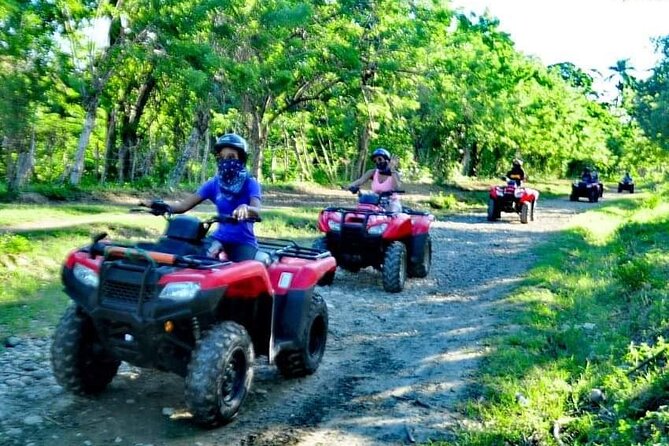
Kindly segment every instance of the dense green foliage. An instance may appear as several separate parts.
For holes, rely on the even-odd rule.
[[[669,357],[667,346],[669,303],[666,277],[669,272],[669,238],[666,230],[669,225],[669,197],[666,193],[641,200],[610,202],[601,208],[578,217],[578,225],[558,236],[538,252],[540,260],[521,287],[506,303],[515,316],[505,335],[491,340],[491,354],[485,359],[479,379],[483,384],[467,407],[470,415],[480,421],[462,431],[457,445],[643,445],[669,443],[667,404],[669,397],[667,368]]]
[[[333,183],[364,171],[370,147],[385,145],[401,157],[403,171],[413,177],[431,173],[439,182],[458,172],[467,175],[496,175],[506,169],[512,156],[523,156],[530,172],[551,175],[571,174],[585,163],[594,163],[605,173],[656,165],[668,147],[666,81],[668,52],[653,76],[645,82],[632,82],[624,60],[611,67],[620,78],[620,99],[611,105],[596,102],[591,77],[570,63],[547,67],[518,52],[495,18],[465,15],[449,8],[447,1],[343,0],[204,1],[172,0],[157,2],[60,0],[52,2],[9,0],[0,7],[0,173],[12,192],[30,182],[84,184],[127,181],[139,187],[200,180],[212,173],[206,150],[215,134],[234,129],[251,141],[253,172],[274,181],[309,180]],[[95,32],[107,42],[98,45],[88,37]]]

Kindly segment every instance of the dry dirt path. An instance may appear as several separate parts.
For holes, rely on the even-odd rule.
[[[567,225],[574,214],[596,206],[584,202],[574,203],[562,199],[542,202],[538,221],[522,226],[514,215],[504,214],[501,222],[488,223],[483,213],[457,215],[436,223],[432,231],[434,256],[432,270],[428,278],[408,281],[404,292],[390,295],[381,290],[379,274],[370,269],[354,274],[339,271],[333,286],[320,289],[330,309],[330,332],[324,361],[315,375],[297,380],[284,380],[272,366],[257,365],[253,389],[237,418],[227,426],[207,431],[192,426],[185,411],[182,379],[172,375],[124,366],[105,393],[94,399],[77,398],[63,392],[49,373],[49,339],[23,339],[0,355],[0,445],[208,445],[386,445],[447,438],[460,415],[453,409],[474,383],[472,377],[486,351],[484,339],[503,329],[509,313],[501,302],[535,260],[530,249]]]

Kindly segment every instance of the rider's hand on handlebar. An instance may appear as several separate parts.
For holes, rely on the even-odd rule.
[[[245,204],[241,204],[232,212],[232,216],[238,220],[242,220],[249,219],[251,216],[250,209],[249,211],[249,206]]]
[[[352,185],[347,188],[351,193],[355,194],[359,192],[360,188],[357,186]]]
[[[149,212],[154,215],[158,216],[166,214],[172,214],[172,209],[168,204],[161,200],[152,200],[148,207],[152,210]]]

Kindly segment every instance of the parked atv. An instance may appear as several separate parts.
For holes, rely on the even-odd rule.
[[[121,360],[142,367],[172,372],[185,377],[185,399],[195,422],[207,426],[214,426],[228,421],[236,415],[249,391],[252,383],[254,355],[266,356],[286,378],[304,376],[316,372],[324,353],[328,327],[328,313],[325,301],[313,291],[317,281],[328,275],[334,275],[336,261],[328,252],[300,246],[290,241],[268,239],[259,241],[258,259],[234,263],[226,260],[205,257],[208,230],[220,217],[203,221],[191,216],[168,216],[166,233],[156,242],[143,242],[131,246],[109,242],[104,234],[96,237],[91,245],[72,252],[67,258],[62,270],[64,289],[73,301],[62,318],[55,332],[51,349],[53,371],[58,383],[66,389],[77,394],[95,394],[103,391],[115,376]],[[225,222],[235,221],[226,216]]]
[[[570,197],[570,201],[578,201],[582,197],[588,198],[588,202],[598,202],[599,199],[603,197],[604,188],[602,183],[596,177],[591,180],[586,180],[582,179],[572,183]]]
[[[391,191],[380,194],[372,193],[361,193],[356,189],[352,189],[352,193],[358,193],[358,204],[355,208],[329,207],[320,212],[318,224],[320,231],[327,235],[315,241],[313,247],[319,250],[329,250],[337,261],[337,265],[351,272],[356,272],[365,267],[371,266],[382,272],[383,289],[388,292],[402,292],[407,277],[427,277],[431,265],[432,247],[429,232],[430,225],[434,220],[434,216],[425,212],[415,211],[406,207],[400,212],[389,212],[384,209],[391,195],[403,191]]]
[[[503,177],[501,178],[507,181],[505,186],[494,186],[490,188],[489,195],[489,200],[487,212],[487,217],[488,221],[494,221],[501,218],[501,212],[507,212],[519,214],[521,223],[526,224],[530,221],[534,221],[536,207],[539,195],[539,191],[518,184],[516,180]]]
[[[632,194],[634,193],[635,187],[633,179],[629,177],[624,177],[618,184],[618,193],[622,193],[624,191],[628,191]]]

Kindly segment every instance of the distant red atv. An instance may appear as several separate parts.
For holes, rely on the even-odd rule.
[[[337,265],[349,271],[356,272],[368,265],[382,271],[383,289],[388,292],[401,292],[407,277],[427,277],[431,265],[432,247],[429,229],[435,217],[429,213],[416,211],[406,208],[396,213],[386,211],[385,206],[391,195],[403,191],[393,191],[380,194],[370,193],[361,193],[355,188],[352,192],[359,194],[358,205],[354,208],[330,207],[323,210],[319,216],[319,230],[327,235],[316,240],[313,247],[319,250],[329,250],[337,261]]]
[[[540,193],[536,190],[517,184],[516,180],[510,179],[503,177],[502,179],[506,180],[506,185],[502,186],[494,186],[490,188],[489,195],[489,200],[487,212],[487,217],[488,221],[495,221],[501,217],[501,212],[509,212],[519,214],[521,223],[526,224],[530,221],[534,221],[535,217],[536,204]]]
[[[234,263],[230,261],[205,257],[208,228],[220,218],[203,221],[191,216],[169,216],[166,233],[156,242],[139,243],[132,246],[106,242],[103,234],[95,238],[91,245],[72,252],[66,260],[62,270],[64,289],[73,301],[62,318],[55,332],[51,351],[53,369],[57,382],[67,390],[80,394],[95,394],[104,390],[116,374],[121,360],[142,367],[172,372],[185,377],[185,399],[196,423],[209,426],[225,423],[236,415],[252,384],[254,354],[265,356],[287,377],[304,376],[316,372],[324,353],[328,328],[328,311],[324,300],[314,292],[315,283],[336,270],[335,260],[328,252],[299,246],[293,242],[269,239],[259,241],[259,259]]]

